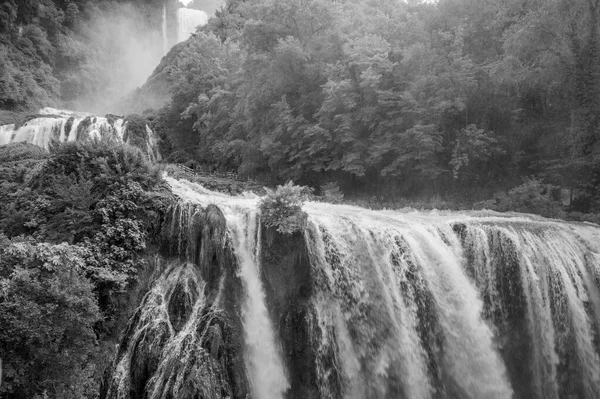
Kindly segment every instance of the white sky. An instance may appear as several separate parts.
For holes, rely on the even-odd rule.
[[[187,7],[189,3],[190,3],[194,0],[179,0],[180,4],[181,3]]]

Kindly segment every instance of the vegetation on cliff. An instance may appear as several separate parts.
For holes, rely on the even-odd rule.
[[[261,221],[268,227],[275,228],[279,233],[286,234],[290,234],[302,230],[306,223],[306,215],[301,206],[311,192],[305,187],[294,185],[291,181],[282,186],[278,186],[276,190],[267,189],[266,195],[262,199],[259,206],[261,213]]]
[[[160,180],[157,172],[138,149],[109,141],[68,142],[52,148],[49,154],[32,145],[12,144],[0,149],[0,347],[4,363],[4,381],[0,389],[0,394],[15,398],[50,397],[73,398],[94,397],[97,393],[102,370],[112,352],[116,338],[130,310],[127,304],[128,293],[140,273],[145,273],[158,236],[157,230],[168,202],[157,190]]]

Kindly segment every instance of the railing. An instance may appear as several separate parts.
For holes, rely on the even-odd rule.
[[[233,171],[223,172],[213,170],[211,171],[207,170],[203,167],[199,166],[193,169],[185,165],[181,164],[167,164],[178,169],[189,176],[197,176],[210,177],[225,178],[233,180],[240,181],[255,183],[259,183],[254,178],[250,177],[240,177],[237,173]]]

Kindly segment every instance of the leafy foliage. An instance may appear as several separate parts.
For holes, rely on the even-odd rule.
[[[300,230],[305,226],[306,220],[306,215],[302,210],[302,205],[308,194],[307,188],[295,185],[291,181],[282,186],[278,186],[276,190],[267,189],[267,193],[261,200],[260,205],[261,219],[266,226],[274,228],[279,232],[283,234],[291,234]]]
[[[4,146],[0,146],[0,162],[19,161],[25,159],[43,159],[47,157],[47,153],[41,147],[31,144],[19,142],[17,143],[11,143]]]
[[[0,166],[0,213],[0,343],[8,379],[2,388],[9,397],[25,398],[41,396],[72,398],[95,397],[101,371],[94,366],[102,363],[107,353],[98,351],[98,340],[104,341],[114,335],[123,318],[123,297],[147,264],[146,253],[152,244],[166,204],[158,194],[152,192],[159,181],[158,172],[146,160],[138,149],[107,140],[65,143],[54,147],[39,160],[39,153],[26,146],[16,145],[9,148]]]
[[[344,200],[344,195],[339,186],[337,182],[330,182],[321,186],[321,195],[323,199],[327,202],[334,203],[340,203]]]
[[[147,129],[148,121],[144,118],[139,115],[130,115],[125,118],[125,122],[127,123],[126,136],[122,139],[126,142],[133,146],[140,148],[145,148],[146,144],[148,141],[148,136]]]
[[[93,290],[94,286],[86,276],[85,248],[63,244],[54,244],[13,241],[0,246],[0,346],[4,362],[4,379],[0,392],[16,398],[34,397],[46,393],[54,397],[73,398],[90,397],[97,387],[93,377],[99,373],[94,367],[96,337],[93,327],[100,320],[101,316]]]
[[[452,153],[451,165],[454,179],[461,180],[468,180],[471,184],[478,183],[476,179],[484,175],[482,168],[485,168],[489,161],[495,159],[499,156],[505,153],[504,149],[499,145],[498,141],[494,136],[492,132],[486,132],[482,129],[477,128],[475,125],[470,125],[465,128],[461,129],[457,137],[455,146]]]
[[[366,193],[391,200],[403,197],[421,198],[434,195],[473,201],[518,185],[523,176],[536,175],[556,185],[573,186],[598,199],[595,187],[600,186],[597,137],[600,78],[597,68],[599,8],[590,0],[540,2],[455,0],[400,2],[229,0],[205,29],[173,52],[150,80],[162,79],[172,91],[171,101],[158,113],[157,123],[169,130],[174,152],[184,151],[198,161],[245,176],[260,177],[282,182],[291,180],[317,187],[334,179],[358,195]]]
[[[480,204],[480,206],[499,211],[512,211],[537,214],[548,217],[565,217],[562,204],[556,196],[556,187],[548,184],[545,184],[539,179],[531,177],[525,179],[522,184],[510,190],[507,195],[502,195],[498,198],[492,201],[487,201]]]

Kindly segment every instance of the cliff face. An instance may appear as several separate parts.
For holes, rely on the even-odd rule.
[[[261,265],[268,306],[275,327],[281,340],[283,356],[287,367],[290,386],[289,398],[319,398],[319,382],[317,376],[317,359],[318,343],[314,339],[322,334],[316,316],[316,311],[311,300],[314,293],[315,280],[303,232],[297,232],[289,236],[278,233],[275,229],[263,227],[261,258]],[[335,374],[330,377],[336,379]]]
[[[192,205],[179,204],[174,206],[163,228],[162,263],[165,269],[158,272],[153,286],[145,296],[123,335],[113,367],[108,370],[101,393],[101,398],[141,398],[150,397],[195,398],[199,395],[206,398],[245,397],[249,391],[243,360],[242,324],[240,319],[241,287],[236,274],[237,264],[228,242],[224,217],[218,207],[210,206],[203,208]]]
[[[188,397],[227,398],[245,398],[251,395],[247,368],[244,362],[245,349],[242,314],[247,293],[240,276],[239,266],[223,212],[215,205],[201,206],[180,203],[173,206],[162,229],[161,263],[165,269],[156,271],[156,278],[150,291],[146,294],[123,335],[113,366],[107,370],[101,394],[102,398]],[[320,335],[314,308],[311,302],[314,282],[308,250],[302,233],[286,236],[261,226],[260,263],[267,307],[280,342],[290,388],[288,397],[300,398],[319,397],[316,356],[318,344],[313,338]]]
[[[162,264],[153,285],[130,322],[113,365],[107,373],[102,397],[306,398],[458,398],[596,398],[600,390],[598,333],[600,310],[598,228],[525,217],[504,217],[482,214],[406,214],[313,203],[305,205],[308,216],[307,228],[287,236],[260,224],[256,197],[233,197],[209,191],[193,183],[166,178],[175,194],[184,201],[173,206],[163,228]]]

